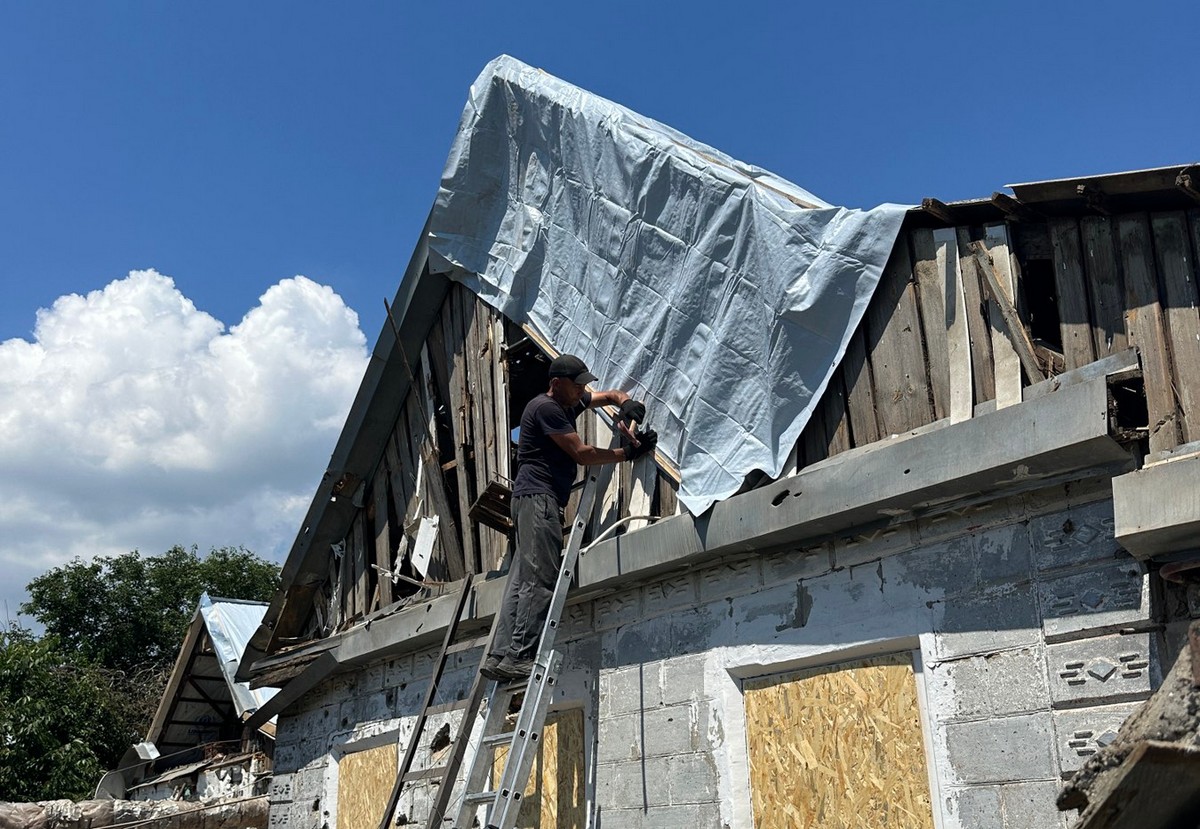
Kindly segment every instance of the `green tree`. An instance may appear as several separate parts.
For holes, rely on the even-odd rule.
[[[90,664],[74,662],[60,650],[53,636],[37,639],[27,630],[14,626],[0,632],[0,801],[28,801],[66,797],[79,799],[90,795],[104,770],[115,766],[127,746],[137,738],[140,713],[132,702],[122,674]]]
[[[200,556],[195,548],[173,547],[162,555],[143,558],[138,551],[86,562],[78,558],[31,581],[27,588],[31,599],[21,609],[41,623],[63,651],[85,661],[130,674],[171,664],[203,591],[214,597],[268,601],[279,586],[279,567],[240,547],[214,549],[206,556]]]

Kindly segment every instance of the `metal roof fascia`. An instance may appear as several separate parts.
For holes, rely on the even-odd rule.
[[[277,637],[295,632],[278,626],[288,608],[289,591],[307,577],[315,583],[321,580],[328,545],[336,542],[345,532],[352,517],[338,514],[345,511],[331,508],[334,484],[348,471],[362,479],[373,470],[382,454],[387,435],[410,384],[390,320],[385,320],[359,389],[331,457],[327,473],[322,480],[283,568],[281,589],[274,596],[259,627],[246,646],[236,677],[240,681],[248,681],[250,664],[270,651]],[[416,362],[434,316],[450,284],[446,277],[428,273],[427,219],[391,307],[401,333],[401,345],[411,364]],[[349,506],[349,497],[341,500]]]

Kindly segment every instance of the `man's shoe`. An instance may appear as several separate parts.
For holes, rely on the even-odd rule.
[[[504,660],[500,657],[493,655],[489,655],[484,662],[480,670],[481,675],[490,680],[500,680],[508,678],[506,674],[501,673],[500,667]]]
[[[513,681],[528,678],[531,674],[535,664],[534,659],[514,659],[507,654],[497,666],[496,671],[505,680]]]

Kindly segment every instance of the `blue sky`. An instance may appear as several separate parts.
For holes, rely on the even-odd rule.
[[[489,59],[505,52],[794,181],[833,203],[855,206],[985,196],[1007,183],[1195,161],[1200,109],[1189,102],[1198,67],[1182,41],[1200,17],[1194,4],[940,3],[614,4],[176,3],[89,3],[7,2],[0,9],[0,224],[5,242],[0,252],[0,339],[31,336],[35,311],[64,293],[94,290],[134,269],[152,267],[170,276],[199,307],[231,325],[276,280],[302,273],[334,288],[359,315],[372,341],[383,323],[382,297],[390,297],[428,210],[470,82]]]
[[[505,52],[797,183],[831,203],[857,207],[986,196],[1008,183],[1194,162],[1200,157],[1196,59],[1187,41],[1200,15],[1191,3],[952,3],[526,4],[23,2],[0,3],[0,573],[0,598],[13,608],[27,579],[74,555],[163,550],[172,544],[245,544],[276,559],[284,555],[330,453],[365,360],[430,207],[470,84],[489,59]]]

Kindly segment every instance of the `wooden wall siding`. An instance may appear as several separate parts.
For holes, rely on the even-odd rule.
[[[1140,214],[1121,216],[1117,221],[1117,236],[1126,292],[1126,323],[1131,342],[1139,351],[1143,370],[1150,424],[1149,447],[1152,452],[1167,450],[1179,444],[1179,427],[1172,382],[1171,365],[1165,323],[1158,291],[1148,217]]]
[[[1197,290],[1200,211],[1055,219],[1034,228],[1023,228],[1017,245],[1010,244],[1006,226],[906,230],[901,234],[863,321],[806,429],[798,439],[788,471],[941,419],[969,418],[980,403],[1012,404],[1022,386],[1037,379],[1014,358],[1012,336],[986,283],[994,280],[1010,305],[1020,310],[1032,292],[1050,292],[1042,306],[1058,308],[1063,362],[1068,370],[1135,345],[1141,354],[1150,422],[1149,450],[1163,451],[1200,438],[1200,295]],[[505,338],[516,329],[457,283],[451,288],[418,359],[409,367],[414,379],[377,469],[355,496],[360,511],[315,600],[309,634],[322,636],[414,595],[416,586],[381,574],[395,572],[418,578],[406,565],[422,518],[439,515],[440,529],[427,580],[456,580],[465,573],[499,569],[509,545],[505,534],[469,519],[469,509],[491,479],[507,482],[511,474],[510,425],[526,401],[512,399]],[[673,515],[679,509],[674,480],[646,468],[620,467],[591,521],[592,536],[629,514]],[[607,429],[592,413],[580,420],[583,439],[607,446]],[[1054,284],[1026,284],[1021,268],[1037,261]],[[982,273],[988,259],[975,256],[982,243],[991,259],[991,273]]]
[[[1200,316],[1197,311],[1197,293],[1195,259],[1190,243],[1187,217],[1182,211],[1152,215],[1151,224],[1157,269],[1161,280],[1161,300],[1164,307],[1167,337],[1173,364],[1173,387],[1177,397],[1176,404],[1182,415],[1180,425],[1183,442],[1200,440],[1200,415],[1196,414],[1200,401]],[[1200,236],[1200,222],[1194,230]]]
[[[1022,387],[1041,378],[1022,365],[997,303],[992,300],[975,253],[981,241],[986,247],[1008,300],[1020,311],[1028,335],[1028,319],[1024,307],[1031,292],[1046,291],[1049,306],[1058,308],[1063,364],[1069,370],[1135,346],[1141,354],[1150,420],[1149,449],[1153,453],[1200,440],[1200,266],[1200,210],[1061,218],[1025,230],[1012,245],[1005,226],[916,229],[902,233],[862,324],[852,339],[835,378],[797,444],[800,468],[851,447],[865,445],[943,418],[964,419],[982,402],[995,400],[998,407],[1017,401]],[[1054,276],[1052,285],[1030,284],[1022,280],[1022,263],[1041,261]]]
[[[373,475],[354,496],[359,512],[331,561],[326,582],[315,594],[308,636],[324,636],[350,626],[370,615],[405,603],[421,589],[408,579],[421,580],[423,575],[412,570],[410,559],[422,519],[438,515],[439,527],[433,557],[424,579],[429,585],[461,579],[467,573],[499,569],[508,550],[508,535],[470,519],[470,507],[492,480],[511,483],[511,419],[527,402],[509,400],[510,378],[506,353],[506,321],[461,285],[453,285],[417,359],[407,366],[413,380]],[[676,484],[646,461],[635,478],[618,476],[602,498],[603,509],[593,521],[593,535],[630,513],[631,501],[635,514],[670,515],[677,509]],[[580,423],[585,439],[608,445],[608,431],[591,412]]]
[[[1011,337],[1005,314],[999,303],[1004,302],[1008,308],[1015,308],[1017,263],[1013,255],[1006,226],[1002,224],[984,227],[984,244],[992,264],[991,274],[980,273],[983,284],[988,285],[994,281],[998,290],[1004,294],[998,300],[987,303],[991,345],[995,371],[995,397],[998,408],[1021,403],[1023,386],[1021,359]],[[980,264],[978,255],[974,260]]]

